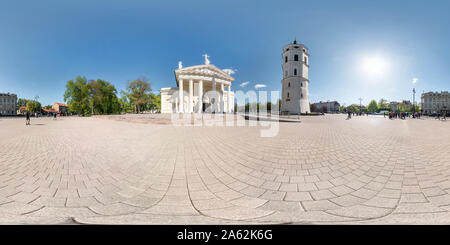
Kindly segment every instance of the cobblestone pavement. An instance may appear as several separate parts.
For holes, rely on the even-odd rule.
[[[55,121],[47,118],[32,118],[32,125],[26,128],[24,119],[0,119],[0,223],[29,223],[176,224],[218,224],[275,223],[437,224],[450,223],[450,123],[431,119],[423,120],[391,120],[376,116],[361,117],[345,120],[346,115],[329,115],[322,117],[303,117],[300,123],[281,122],[278,137],[261,138],[259,127],[179,127],[168,125],[152,125],[91,118],[63,118]]]

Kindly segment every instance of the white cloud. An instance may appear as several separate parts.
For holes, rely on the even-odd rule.
[[[248,81],[244,82],[243,81],[240,85],[240,87],[244,87],[248,85],[250,82]]]
[[[237,69],[227,68],[228,69],[223,69],[224,72],[230,75],[232,75],[236,73]]]
[[[413,84],[416,84],[419,79],[417,78],[413,78],[412,81]]]
[[[253,87],[256,89],[268,87],[264,84],[257,84]]]

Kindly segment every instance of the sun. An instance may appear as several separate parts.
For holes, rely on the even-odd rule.
[[[361,64],[363,72],[370,76],[378,76],[382,75],[386,72],[387,66],[387,62],[382,58],[378,56],[373,56],[375,57],[368,57],[364,58]]]

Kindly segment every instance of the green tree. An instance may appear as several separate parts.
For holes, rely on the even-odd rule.
[[[154,93],[150,93],[150,109],[155,111],[159,111],[160,113],[161,107],[161,94],[155,95]]]
[[[126,86],[127,91],[123,93],[128,97],[129,102],[134,106],[134,112],[136,113],[140,113],[143,108],[150,100],[150,98],[151,86],[146,77],[141,77],[129,83],[128,82],[127,87]]]
[[[412,112],[413,108],[413,105],[410,103],[406,103],[402,102],[398,104],[398,111],[403,112]]]
[[[359,108],[355,105],[351,105],[347,107],[347,111],[355,112],[359,112]]]
[[[389,105],[386,99],[382,98],[381,98],[378,103],[378,108],[380,109],[384,108],[388,108],[389,106]]]
[[[51,105],[47,105],[41,108],[47,109],[51,109],[53,107]]]
[[[33,100],[32,102],[31,100],[27,102],[26,106],[26,110],[30,112],[31,113],[37,113],[41,111],[41,106],[40,102]]]
[[[118,99],[116,95],[117,91],[113,85],[106,81],[97,78],[97,81],[91,80],[88,84],[90,99],[92,107],[93,114],[115,114],[120,112],[120,104]]]
[[[31,101],[26,99],[21,98],[20,97],[17,101],[16,109],[18,110],[19,108],[23,106],[26,107],[28,102]]]
[[[75,112],[82,116],[90,115],[91,111],[91,103],[90,99],[91,99],[89,92],[89,87],[87,81],[85,77],[77,76],[75,81],[69,80],[66,85],[66,90],[64,95],[64,99],[68,104],[71,112]]]
[[[368,111],[373,113],[374,112],[378,112],[378,106],[376,101],[374,100],[372,100],[369,104],[367,110],[368,108]]]
[[[121,96],[119,100],[120,105],[121,113],[130,113],[134,112],[134,110],[133,106],[124,91],[122,91],[121,94]]]
[[[389,111],[392,109],[389,107],[389,103],[384,99],[382,97],[378,103],[378,111],[383,110]]]

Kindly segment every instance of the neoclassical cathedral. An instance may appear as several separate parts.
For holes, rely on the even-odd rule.
[[[291,44],[286,45],[283,50],[282,57],[283,62],[282,65],[283,74],[282,85],[282,92],[281,113],[297,114],[302,113],[309,113],[310,109],[308,97],[308,91],[309,81],[308,77],[309,61],[309,56],[307,47],[302,44],[297,44],[296,40]]]
[[[231,86],[234,79],[230,74],[209,63],[209,56],[204,54],[205,64],[187,67],[183,67],[181,60],[178,64],[178,69],[174,70],[177,87],[162,88],[160,91],[161,95],[161,113],[190,113],[194,112],[199,113],[207,112],[212,113],[230,113],[234,111],[234,94],[231,90]]]

